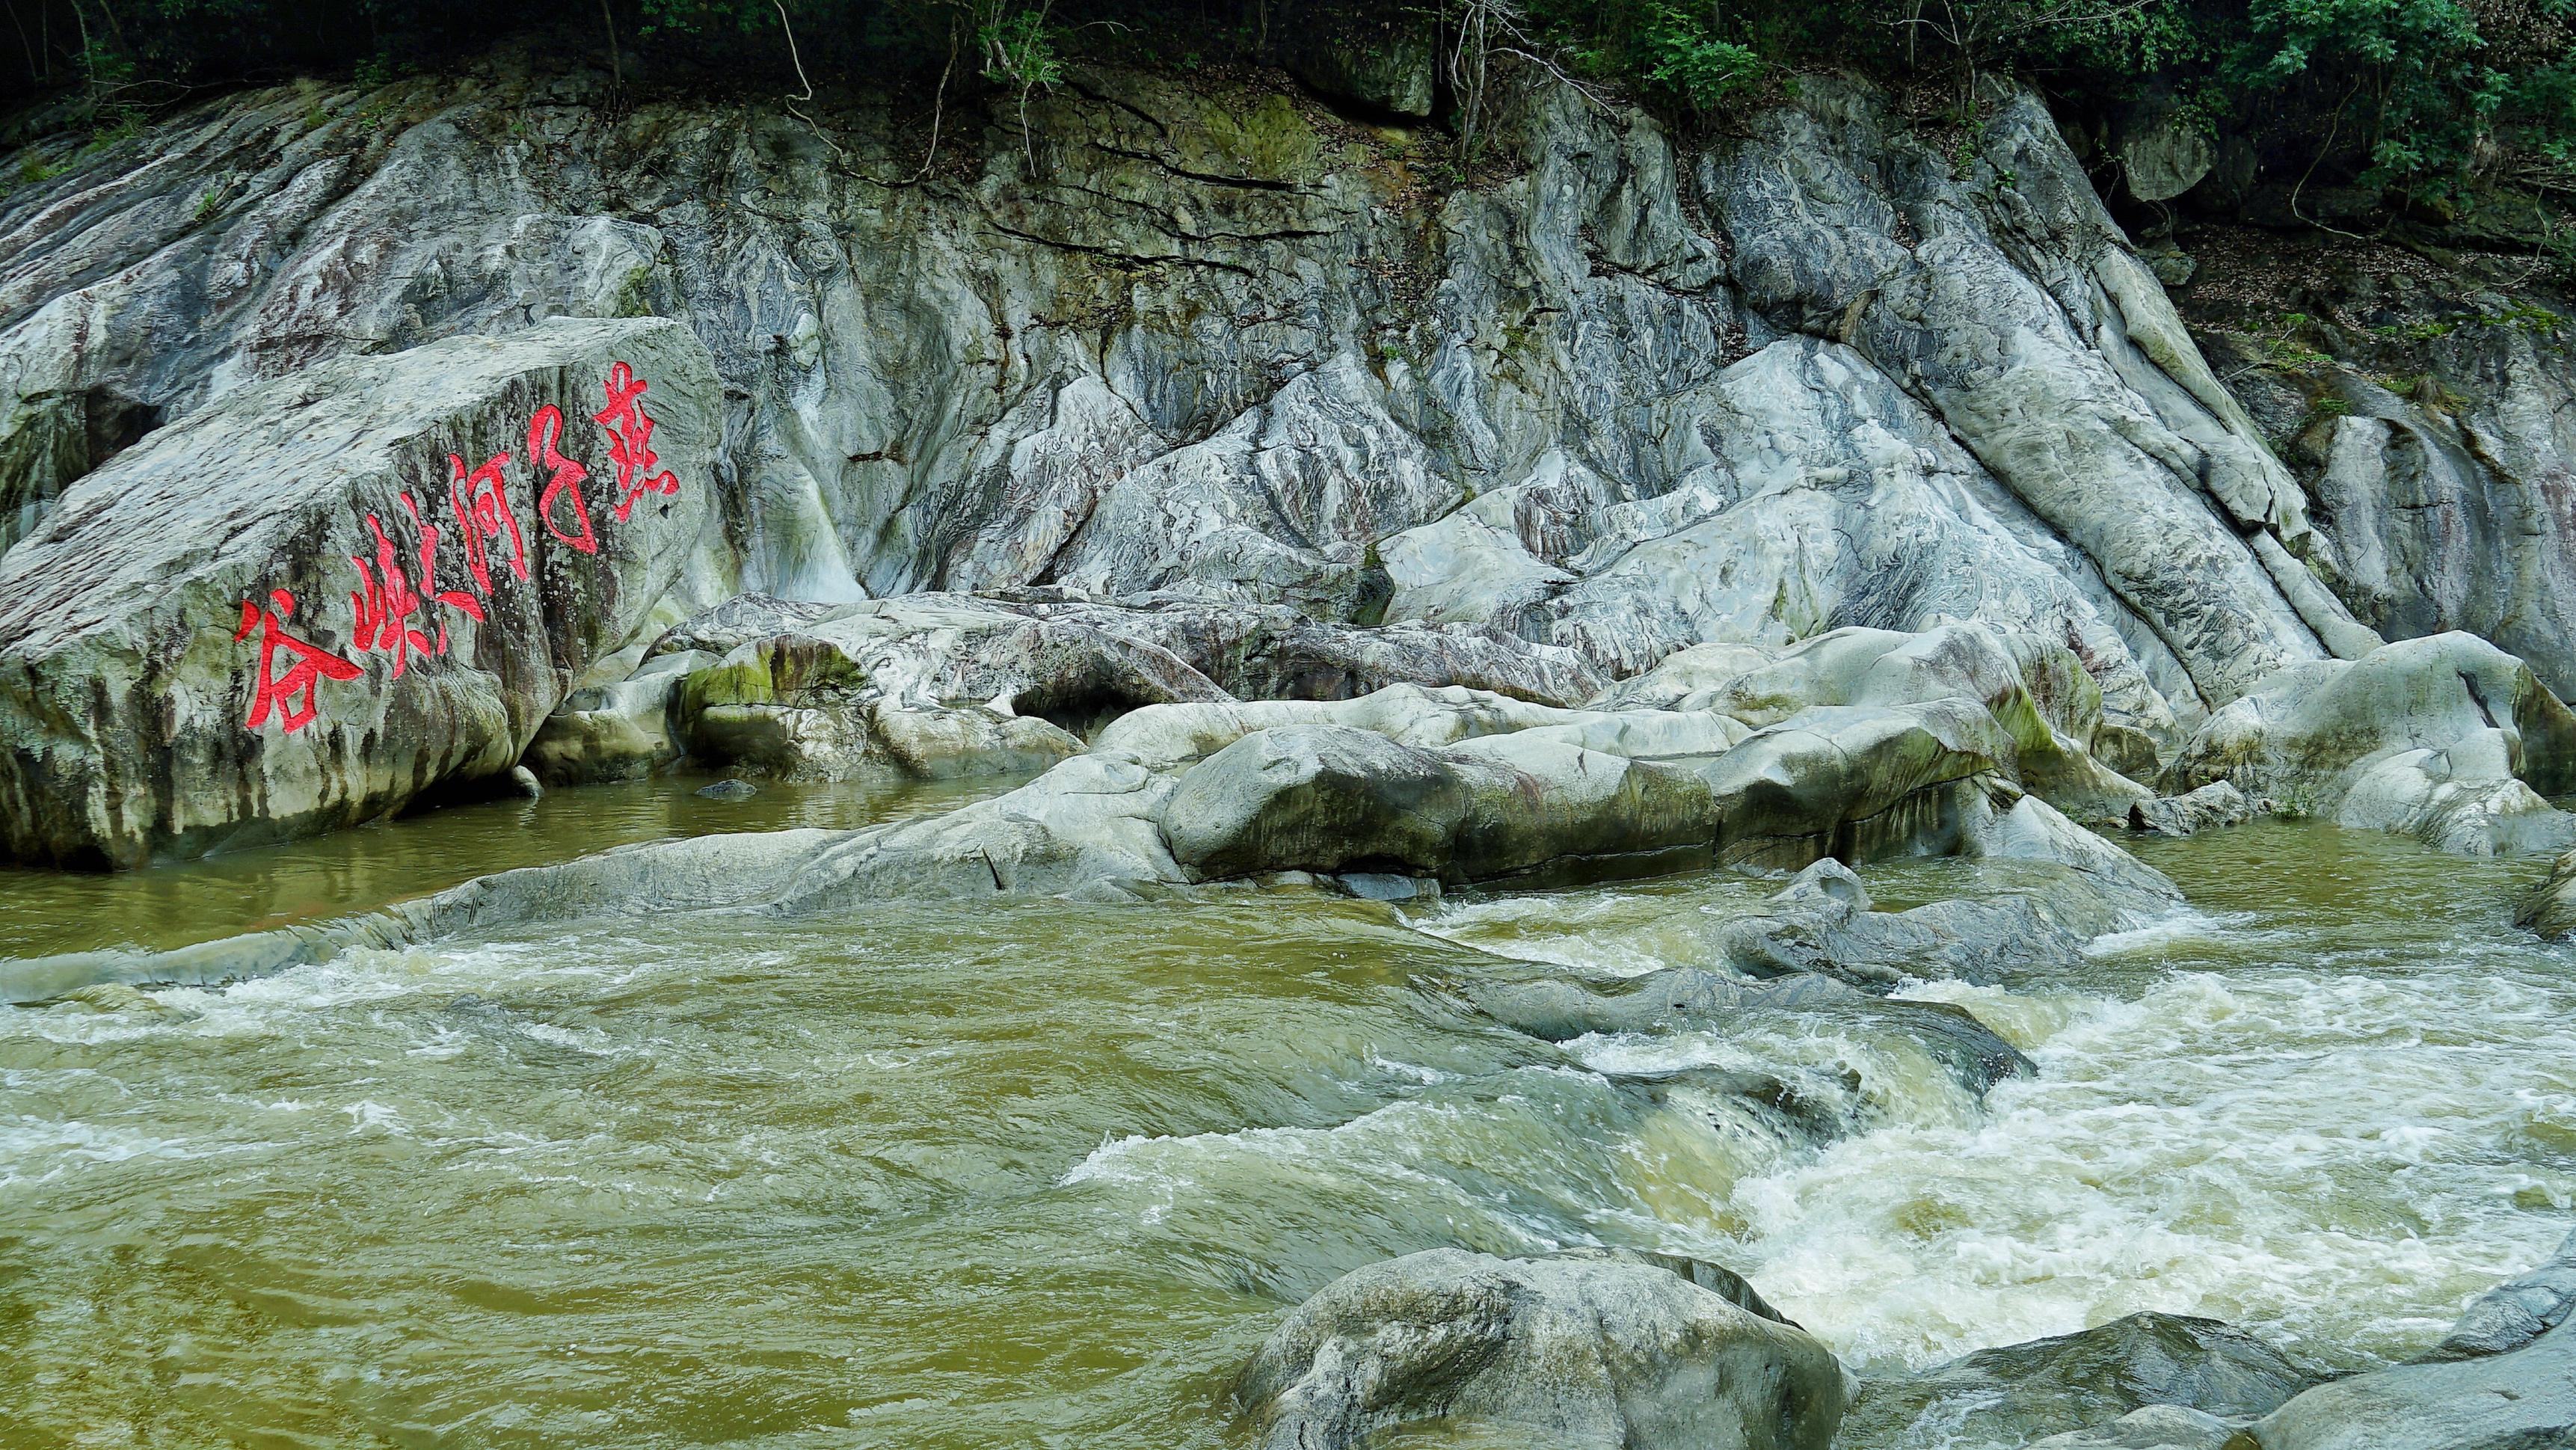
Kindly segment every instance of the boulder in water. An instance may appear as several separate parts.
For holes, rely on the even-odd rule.
[[[1329,1284],[1288,1316],[1240,1378],[1235,1397],[1258,1422],[1263,1450],[1354,1450],[1385,1430],[1425,1421],[1473,1424],[1556,1450],[1625,1450],[1720,1446],[1757,1450],[1827,1450],[1847,1398],[1844,1375],[1833,1355],[1809,1335],[1660,1263],[1609,1253],[1513,1260],[1443,1248],[1370,1265]]]
[[[39,864],[118,865],[318,831],[383,816],[425,794],[507,774],[574,681],[642,628],[696,546],[709,511],[719,430],[717,384],[705,349],[683,324],[646,319],[552,323],[504,337],[458,337],[395,355],[338,358],[272,383],[241,388],[151,435],[66,491],[37,529],[0,557],[0,854]]]
[[[2174,837],[2187,837],[2204,830],[2240,824],[2268,812],[2272,803],[2253,801],[2228,780],[2217,780],[2181,795],[2163,797],[2131,803],[2126,822],[2128,829]]]
[[[2386,645],[2357,660],[2319,661],[2285,668],[2208,718],[2165,772],[2169,787],[2189,791],[2218,780],[2348,826],[2409,834],[2438,847],[2470,854],[2564,847],[2576,838],[2576,818],[2550,808],[2547,797],[2576,788],[2576,717],[2519,659],[2472,635],[2453,632]]]
[[[1955,1436],[2015,1443],[2092,1427],[2150,1405],[2177,1405],[2222,1417],[2261,1415],[2320,1381],[2322,1374],[2290,1359],[2249,1333],[2216,1320],[2146,1312],[2073,1334],[1984,1350],[1913,1375],[1869,1382],[1849,1413],[1850,1432],[1858,1443],[1892,1443],[1911,1426],[1936,1424]]]

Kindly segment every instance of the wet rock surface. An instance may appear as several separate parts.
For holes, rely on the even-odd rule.
[[[679,577],[712,511],[718,397],[705,350],[681,323],[564,322],[499,338],[460,338],[383,358],[347,358],[226,397],[162,430],[64,491],[42,523],[0,558],[0,849],[32,864],[117,865],[359,824],[442,789],[506,775],[575,679],[642,629]]]
[[[2094,1430],[2148,1406],[2176,1406],[2223,1420],[2264,1415],[2324,1377],[2244,1331],[2214,1320],[2145,1312],[2077,1333],[1981,1351],[1904,1378],[1868,1381],[1848,1415],[1846,1435],[1893,1444],[1909,1427],[2011,1443]],[[2151,1421],[2148,1430],[2130,1424],[2119,1433],[2167,1433]],[[2159,1416],[2201,1432],[2185,1416]],[[2114,1438],[2072,1444],[2122,1444]]]
[[[2451,633],[2387,645],[2359,660],[2322,662],[2284,671],[2204,722],[2165,771],[2168,785],[2185,791],[2219,779],[2350,826],[2411,834],[2439,848],[2476,854],[2565,847],[2576,835],[2576,821],[2546,799],[2576,786],[2576,717],[2520,660],[2471,635]]]
[[[1396,1426],[1435,1421],[1570,1447],[1740,1446],[1748,1450],[1823,1450],[1832,1443],[1846,1391],[1835,1357],[1806,1334],[1662,1264],[1608,1254],[1524,1260],[1436,1249],[1357,1270],[1308,1299],[1274,1333],[1236,1385],[1236,1398],[1258,1424],[1261,1444],[1281,1450],[1343,1450]]]

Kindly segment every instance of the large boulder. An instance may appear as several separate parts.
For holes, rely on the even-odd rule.
[[[2249,1333],[2215,1320],[2146,1312],[2073,1334],[1984,1350],[1908,1376],[1868,1382],[1849,1414],[1849,1432],[1857,1444],[1896,1443],[1909,1428],[1936,1426],[1966,1441],[2016,1444],[2099,1425],[2151,1405],[2176,1405],[2224,1418],[2264,1414],[2320,1380],[2319,1372],[2293,1361]]]
[[[2409,834],[2441,848],[2473,854],[2563,847],[2576,838],[2576,820],[2551,808],[2547,797],[2576,788],[2576,717],[2520,660],[2467,633],[2450,633],[2389,644],[2358,660],[2313,662],[2284,669],[2203,723],[2165,773],[2169,788],[2183,792],[2220,780],[2343,825]]]
[[[1666,858],[1673,852],[1802,866],[1826,854],[1859,860],[1923,850],[1955,850],[1967,782],[2009,757],[2010,741],[1981,706],[1948,698],[1915,706],[1814,708],[1746,737],[1732,718],[1703,711],[1573,715],[1554,725],[1478,736],[1435,749],[1407,746],[1371,731],[1336,724],[1284,725],[1244,735],[1182,773],[1163,821],[1174,856],[1196,876],[1215,877],[1275,870],[1391,870],[1464,881],[1510,876],[1570,858]]]
[[[458,337],[397,355],[331,360],[274,383],[242,388],[158,432],[68,489],[36,530],[0,560],[0,852],[24,861],[100,867],[302,834],[380,817],[426,794],[507,773],[573,682],[643,627],[697,545],[710,508],[720,395],[705,349],[681,323],[646,320],[554,323],[504,337]]]
[[[1512,1260],[1442,1248],[1376,1264],[1346,1275],[1305,1301],[1270,1337],[1235,1387],[1238,1403],[1257,1421],[1263,1450],[1355,1450],[1386,1430],[1427,1420],[1486,1429],[1517,1442],[1575,1450],[1827,1450],[1847,1397],[1843,1372],[1833,1355],[1805,1332],[1656,1263],[1612,1254]]]

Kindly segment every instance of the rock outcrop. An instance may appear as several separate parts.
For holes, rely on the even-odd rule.
[[[2452,633],[2388,645],[2357,661],[2318,662],[2283,671],[2203,723],[2166,770],[2167,784],[2184,791],[2218,780],[2348,826],[2409,834],[2441,848],[2476,854],[2565,847],[2576,835],[2576,821],[2551,807],[2546,797],[2576,788],[2576,717],[2520,660],[2473,636]]]
[[[1804,1332],[1657,1263],[1608,1254],[1510,1260],[1443,1248],[1355,1270],[1307,1299],[1272,1335],[1236,1384],[1236,1401],[1254,1418],[1266,1450],[1357,1450],[1386,1429],[1433,1420],[1569,1450],[1677,1450],[1726,1446],[1733,1450],[1825,1450],[1832,1442],[1846,1396],[1844,1373],[1832,1354]]]
[[[69,487],[30,535],[0,556],[0,851],[23,862],[116,866],[365,822],[431,793],[506,774],[575,680],[650,622],[712,519],[719,391],[703,347],[676,321],[562,322],[497,338],[458,338],[395,355],[324,362],[277,383],[233,390]]]
[[[1289,609],[1164,598],[1112,603],[1055,588],[988,595],[923,594],[832,607],[740,598],[676,626],[647,655],[647,672],[677,652],[696,659],[670,705],[676,732],[699,760],[805,779],[1031,773],[1083,749],[1079,735],[1145,705],[1236,699],[1345,699],[1395,684],[1472,687],[1555,704],[1578,701],[1601,683],[1579,656],[1477,627],[1411,625],[1369,629],[1311,620]]]
[[[2558,299],[2532,296],[2533,270],[2518,257],[2461,255],[2442,267],[2392,244],[2315,234],[2297,241],[2269,232],[2212,236],[2228,284],[2184,295],[2212,361],[2308,492],[2316,531],[2332,542],[2332,566],[2321,575],[2358,618],[2394,640],[2457,630],[2475,633],[2529,662],[2541,680],[2564,698],[2576,692],[2576,511],[2567,506],[2568,459],[2576,444],[2568,402],[2576,397],[2576,332]],[[2509,209],[2484,208],[2478,221],[2500,220]],[[2271,291],[2271,306],[2245,305]]]
[[[1917,630],[1968,619],[2066,645],[2100,683],[2106,720],[2166,741],[2282,665],[2364,652],[2375,641],[2317,581],[2336,570],[2299,490],[2204,364],[2033,96],[1998,96],[1972,156],[1910,129],[1871,91],[1820,75],[1725,139],[1682,141],[1640,112],[1604,110],[1536,73],[1498,77],[1487,127],[1497,181],[1438,187],[1405,132],[1356,127],[1300,90],[1083,67],[1019,115],[955,115],[939,166],[923,175],[908,131],[872,104],[801,116],[672,97],[605,109],[589,76],[495,69],[476,78],[421,77],[375,91],[254,91],[202,106],[0,203],[0,508],[31,524],[93,459],[158,419],[336,353],[517,328],[547,315],[670,314],[708,342],[729,403],[717,471],[724,515],[667,603],[674,617],[748,590],[809,601],[1046,586],[1291,608],[1323,621],[1488,624],[1624,676],[1692,643],[1786,644],[1845,624]],[[1413,90],[1313,73],[1315,84],[1399,112]]]

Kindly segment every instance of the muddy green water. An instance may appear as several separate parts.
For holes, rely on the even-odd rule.
[[[1511,1253],[1593,1241],[1663,1247],[1728,1262],[1867,1373],[2083,1326],[2148,1307],[2231,1318],[2344,1368],[2415,1352],[2474,1294],[2547,1253],[2576,1201],[2576,958],[2511,929],[2508,902],[2535,865],[2466,861],[2332,828],[2269,824],[2141,851],[2184,885],[2196,910],[2107,944],[2079,979],[2000,990],[1930,984],[2024,1046],[2042,1070],[1975,1102],[1907,1043],[1818,1029],[1727,1041],[1683,1034],[1541,1045],[1476,1019],[1447,990],[1498,954],[1642,969],[1688,955],[1695,926],[1757,900],[1767,885],[1722,873],[1582,891],[1456,898],[1423,917],[1314,896],[1236,892],[1159,907],[886,905],[792,925],[705,916],[568,924],[400,952],[364,951],[255,982],[0,1010],[0,1439],[23,1445],[1183,1447],[1244,1444],[1223,1405],[1227,1379],[1290,1304],[1350,1267],[1449,1243]],[[0,876],[1,955],[178,940],[354,909],[503,866],[672,831],[856,820],[925,804],[815,792],[720,808],[663,783],[459,811],[274,852],[113,879]],[[1823,1147],[1734,1133],[1621,1082],[1621,1072],[1694,1062],[1765,1063],[1842,1094],[1853,1133]],[[1934,898],[1972,881],[1953,863],[1870,871],[1884,904]]]

